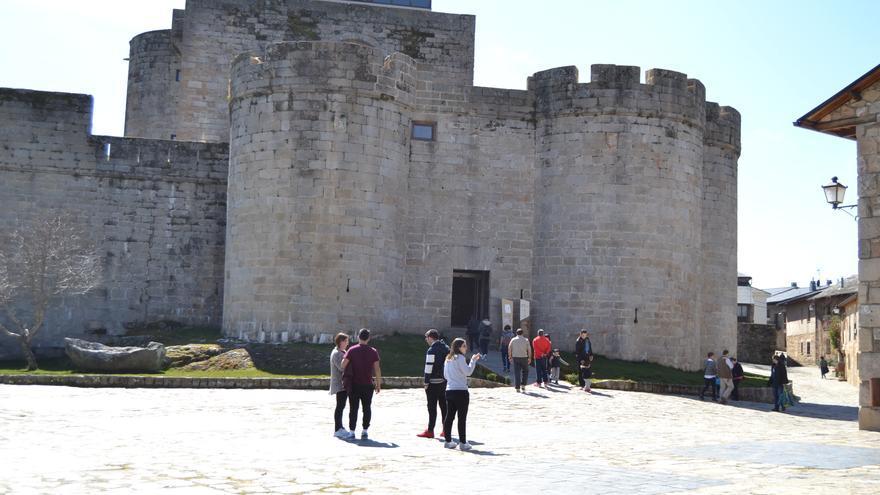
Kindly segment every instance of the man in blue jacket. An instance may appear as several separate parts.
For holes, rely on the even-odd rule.
[[[424,385],[426,393],[429,418],[428,428],[417,436],[423,438],[434,438],[434,429],[437,418],[437,406],[439,405],[441,416],[441,426],[445,419],[447,411],[445,396],[446,382],[444,375],[444,362],[449,350],[448,346],[441,340],[439,332],[435,329],[429,329],[424,336],[429,347],[426,353],[424,373]]]

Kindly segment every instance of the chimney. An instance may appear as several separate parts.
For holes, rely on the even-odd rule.
[[[839,283],[840,288],[843,289],[845,284],[845,281],[843,277],[841,277]]]
[[[811,281],[810,284],[810,290],[812,291],[816,291],[817,289],[816,281]]]

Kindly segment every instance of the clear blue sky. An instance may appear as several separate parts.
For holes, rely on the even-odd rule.
[[[802,286],[812,278],[836,278],[857,273],[857,224],[842,212],[833,212],[824,201],[820,188],[833,174],[850,187],[847,203],[856,198],[856,143],[792,127],[793,121],[880,62],[880,1],[730,1],[434,0],[434,11],[477,14],[476,85],[524,89],[527,76],[539,70],[566,65],[577,65],[585,82],[589,78],[589,64],[608,63],[677,70],[704,82],[709,100],[736,107],[743,116],[742,154],[739,164],[739,270],[754,276],[754,286],[769,288],[798,281]],[[184,0],[4,0],[0,20],[0,86],[85,93],[95,95],[94,134],[122,135],[129,39],[142,31],[170,28],[171,8],[183,8]]]

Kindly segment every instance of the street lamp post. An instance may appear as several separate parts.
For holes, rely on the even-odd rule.
[[[854,218],[858,218],[846,210],[846,209],[858,207],[858,204],[846,205],[842,205],[847,187],[841,183],[838,182],[838,178],[836,176],[831,178],[831,183],[822,187],[827,201],[836,210],[840,209]]]

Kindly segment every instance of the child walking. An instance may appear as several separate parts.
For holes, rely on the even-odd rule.
[[[592,371],[591,366],[592,362],[588,360],[586,361],[582,361],[580,365],[580,371],[581,377],[584,383],[582,390],[588,393],[591,393],[591,381]]]
[[[568,366],[569,365],[561,356],[559,349],[554,349],[550,358],[551,380],[554,384],[558,385],[560,376],[561,366],[562,365]]]

